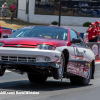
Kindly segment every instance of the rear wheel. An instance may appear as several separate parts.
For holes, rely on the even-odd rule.
[[[87,78],[85,78],[78,76],[74,76],[70,77],[70,80],[71,84],[76,85],[85,85],[89,84],[91,78],[92,72],[92,65],[91,63],[90,70],[88,73]]]
[[[40,83],[44,83],[47,79],[47,76],[45,76],[38,74],[28,74],[28,78],[30,82]]]
[[[54,80],[55,79],[61,79],[63,75],[65,64],[65,59],[63,54],[62,53],[60,60],[59,68],[53,68],[52,71]]]
[[[6,68],[5,68],[2,66],[0,66],[1,67],[0,70],[0,76],[3,76],[5,72]]]

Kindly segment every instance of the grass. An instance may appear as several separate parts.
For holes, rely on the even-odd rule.
[[[6,18],[6,20],[2,20],[1,18],[0,23],[0,25],[3,27],[11,28],[15,30],[18,29],[19,29],[26,26],[37,25],[44,25],[42,24],[29,23],[29,24],[21,20],[16,19],[15,18],[12,22],[10,18]],[[46,25],[44,26],[49,26],[47,25]]]

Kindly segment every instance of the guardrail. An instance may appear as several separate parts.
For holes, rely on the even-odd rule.
[[[88,42],[88,33],[81,33],[81,35],[80,35],[84,41],[87,45],[89,47],[90,47],[93,52],[95,56],[96,61],[97,60],[100,60],[100,42]],[[100,37],[99,38],[100,40]]]

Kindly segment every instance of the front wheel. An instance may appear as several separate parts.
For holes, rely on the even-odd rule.
[[[0,76],[3,76],[5,72],[6,68],[5,68],[2,66],[0,66],[1,67],[0,70]]]
[[[55,79],[61,79],[63,75],[65,64],[65,59],[63,53],[60,58],[60,61],[59,68],[53,68],[52,70],[54,80]]]
[[[88,73],[87,78],[85,78],[78,76],[71,76],[70,79],[71,84],[76,85],[88,85],[90,81],[92,73],[92,65],[91,63],[90,70]]]

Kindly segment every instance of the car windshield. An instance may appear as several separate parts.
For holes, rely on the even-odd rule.
[[[46,27],[40,26],[42,27],[36,26],[34,27],[25,27],[19,30],[13,34],[10,38],[14,38],[25,37],[36,37],[49,38],[63,40],[67,40],[68,34],[68,29],[66,29],[58,27]]]

